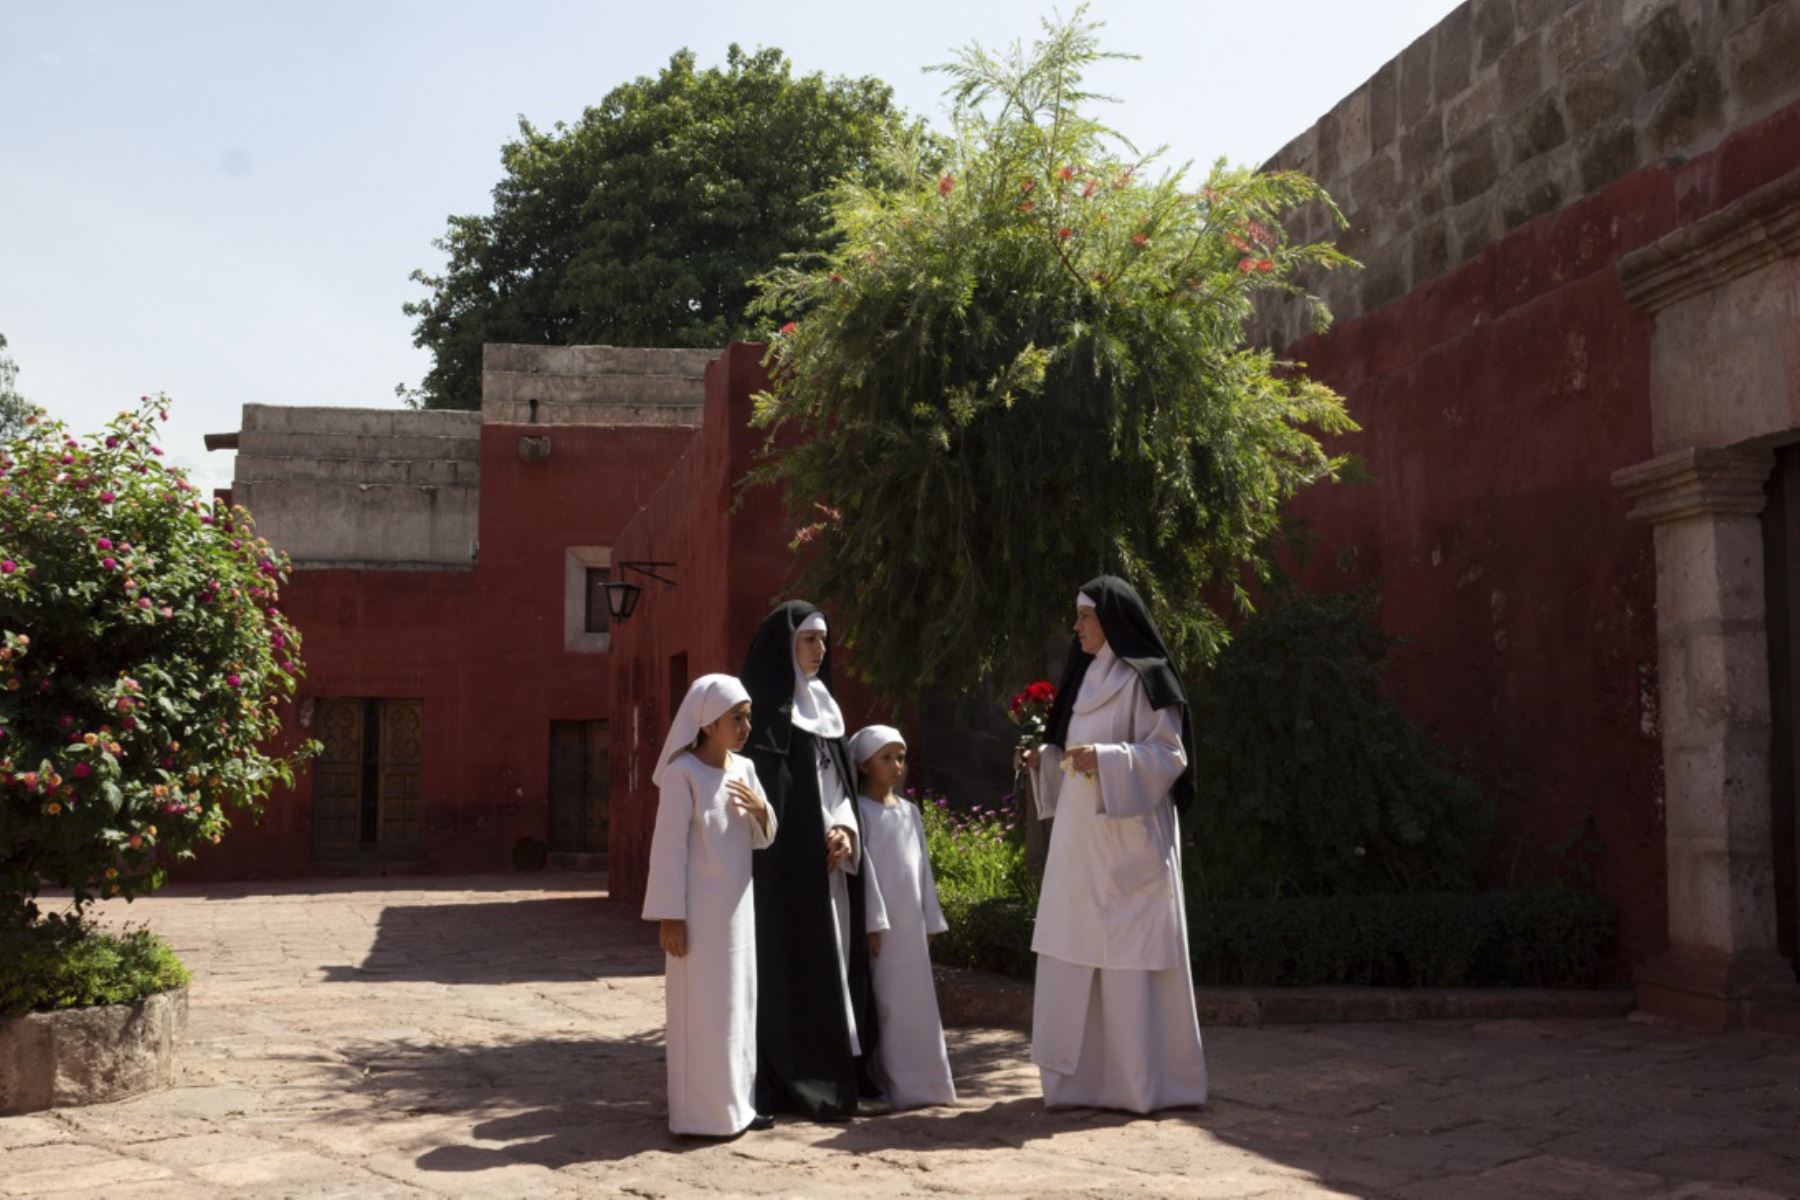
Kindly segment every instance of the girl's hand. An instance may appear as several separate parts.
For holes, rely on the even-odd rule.
[[[666,954],[676,958],[684,957],[687,949],[686,927],[684,919],[662,919],[659,925],[659,943]]]
[[[1038,748],[1034,747],[1029,749],[1015,749],[1013,766],[1016,774],[1023,766],[1034,772],[1038,770],[1041,759],[1041,752]]]
[[[828,831],[825,839],[828,870],[836,868],[839,864],[849,859],[852,853],[852,844],[848,833],[842,827],[835,827]]]
[[[727,780],[726,786],[732,806],[756,819],[766,834],[768,823],[768,811],[765,801],[743,781],[737,778]]]
[[[871,959],[877,958],[880,952],[881,936],[881,932],[867,932],[868,948],[868,952]]]
[[[1073,768],[1085,776],[1092,776],[1097,770],[1098,759],[1095,747],[1091,745],[1080,745],[1069,749],[1066,754]]]

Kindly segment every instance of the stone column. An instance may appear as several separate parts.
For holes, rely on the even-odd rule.
[[[1800,997],[1792,970],[1777,949],[1770,819],[1770,711],[1761,512],[1773,456],[1766,450],[1687,448],[1615,472],[1613,485],[1636,501],[1629,517],[1652,522],[1655,548],[1659,677],[1665,792],[1669,948],[1638,968],[1638,1005],[1650,1014],[1721,1029],[1756,1023],[1757,1010]]]

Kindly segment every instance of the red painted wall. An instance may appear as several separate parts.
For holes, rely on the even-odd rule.
[[[774,604],[789,597],[796,572],[789,525],[778,490],[759,487],[739,498],[738,483],[754,463],[767,435],[749,427],[753,394],[767,386],[762,345],[732,344],[708,369],[702,431],[661,488],[615,542],[615,561],[634,559],[675,561],[673,591],[649,583],[634,617],[615,629],[612,656],[614,697],[612,811],[609,871],[611,895],[628,903],[641,900],[657,794],[649,779],[678,696],[671,692],[670,659],[685,653],[688,681],[710,672],[736,673],[754,633]],[[836,692],[851,728],[875,718],[878,708],[839,663]]]
[[[1494,881],[1537,876],[1555,867],[1553,847],[1590,820],[1602,846],[1595,883],[1622,911],[1622,962],[1639,961],[1665,943],[1664,829],[1656,700],[1655,583],[1650,529],[1625,518],[1628,505],[1609,485],[1612,471],[1651,457],[1649,383],[1652,319],[1627,304],[1615,269],[1620,256],[1800,165],[1800,106],[1742,131],[1705,157],[1641,170],[1584,200],[1523,227],[1455,271],[1290,352],[1342,393],[1363,430],[1336,447],[1362,455],[1375,477],[1373,484],[1318,489],[1293,507],[1322,538],[1302,579],[1320,589],[1373,581],[1380,589],[1384,627],[1409,640],[1391,679],[1400,703],[1451,747],[1465,753],[1500,814],[1500,835],[1488,872]]]
[[[302,633],[307,673],[288,719],[291,738],[310,734],[300,723],[308,698],[353,697],[422,698],[425,730],[426,866],[440,872],[511,870],[512,848],[521,837],[546,838],[550,721],[611,718],[610,654],[564,651],[565,547],[612,544],[696,437],[691,427],[486,426],[482,428],[478,562],[467,571],[299,570],[284,594],[284,606]],[[221,844],[181,871],[190,880],[304,875],[311,867],[310,779],[304,776],[272,799],[259,826],[241,821]],[[527,433],[552,440],[549,459],[529,464],[518,457],[518,438]]]

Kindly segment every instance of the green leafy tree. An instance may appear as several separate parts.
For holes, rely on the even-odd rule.
[[[11,356],[4,353],[8,344],[4,335],[0,333],[0,439],[8,439],[17,436],[25,427],[26,418],[36,410],[18,390],[17,383],[19,368]]]
[[[98,896],[132,896],[162,884],[168,863],[220,838],[228,823],[227,806],[255,814],[275,783],[291,784],[293,764],[312,749],[310,742],[285,756],[268,748],[281,729],[279,704],[292,696],[300,668],[298,634],[276,606],[288,561],[255,536],[247,512],[201,497],[182,471],[163,465],[153,423],[166,417],[166,399],[146,397],[137,411],[122,413],[103,432],[79,439],[39,413],[28,418],[24,433],[0,450],[0,927],[28,925],[37,915],[33,897],[46,884],[72,888],[77,908]]]
[[[1247,604],[1244,579],[1267,576],[1284,500],[1343,466],[1313,435],[1354,429],[1335,393],[1242,342],[1257,295],[1285,292],[1310,305],[1321,328],[1329,315],[1293,281],[1297,271],[1349,262],[1328,245],[1291,243],[1280,220],[1296,204],[1331,201],[1303,175],[1215,168],[1203,184],[1189,187],[1181,170],[1153,176],[1154,162],[1092,117],[1082,73],[1102,58],[1094,25],[1080,17],[1001,59],[974,45],[949,66],[957,132],[944,167],[901,138],[886,148],[903,186],[845,182],[831,192],[832,249],[764,276],[757,310],[782,323],[771,350],[775,381],[756,413],[781,449],[755,478],[784,484],[811,553],[802,586],[809,598],[833,604],[860,673],[896,699],[1041,669],[1045,634],[1071,611],[1074,587],[1103,570],[1129,576],[1145,594],[1178,656],[1193,667],[1221,646],[1232,597]]]
[[[503,172],[490,214],[451,217],[447,234],[434,244],[449,256],[444,274],[412,273],[432,293],[404,310],[417,319],[414,343],[435,356],[420,390],[397,389],[426,407],[479,408],[481,347],[486,342],[715,347],[746,333],[750,280],[790,252],[819,245],[829,226],[821,194],[837,177],[866,177],[876,145],[902,123],[888,87],[879,80],[794,76],[788,59],[776,48],[747,53],[733,44],[723,67],[700,70],[685,49],[658,75],[619,86],[573,125],[541,130],[521,119],[519,137],[502,147]]]

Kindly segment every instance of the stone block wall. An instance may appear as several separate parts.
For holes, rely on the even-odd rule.
[[[245,405],[231,497],[252,511],[259,533],[303,567],[364,564],[467,569],[474,559],[479,497],[480,415],[461,412]]]
[[[1800,0],[1467,0],[1269,160],[1268,169],[1298,169],[1321,181],[1351,222],[1337,242],[1365,270],[1334,273],[1316,285],[1340,321],[1381,307],[1476,256],[1515,228],[1593,194],[1642,166],[1693,157],[1718,145],[1726,136],[1800,99]],[[1270,317],[1269,340],[1285,346],[1303,335],[1303,315],[1292,306]],[[1294,233],[1312,239],[1332,236],[1329,217],[1321,208],[1296,217]]]
[[[487,344],[483,352],[482,420],[491,424],[666,424],[696,426],[700,423],[706,365],[719,352],[705,349],[641,349],[600,346],[547,346]]]

